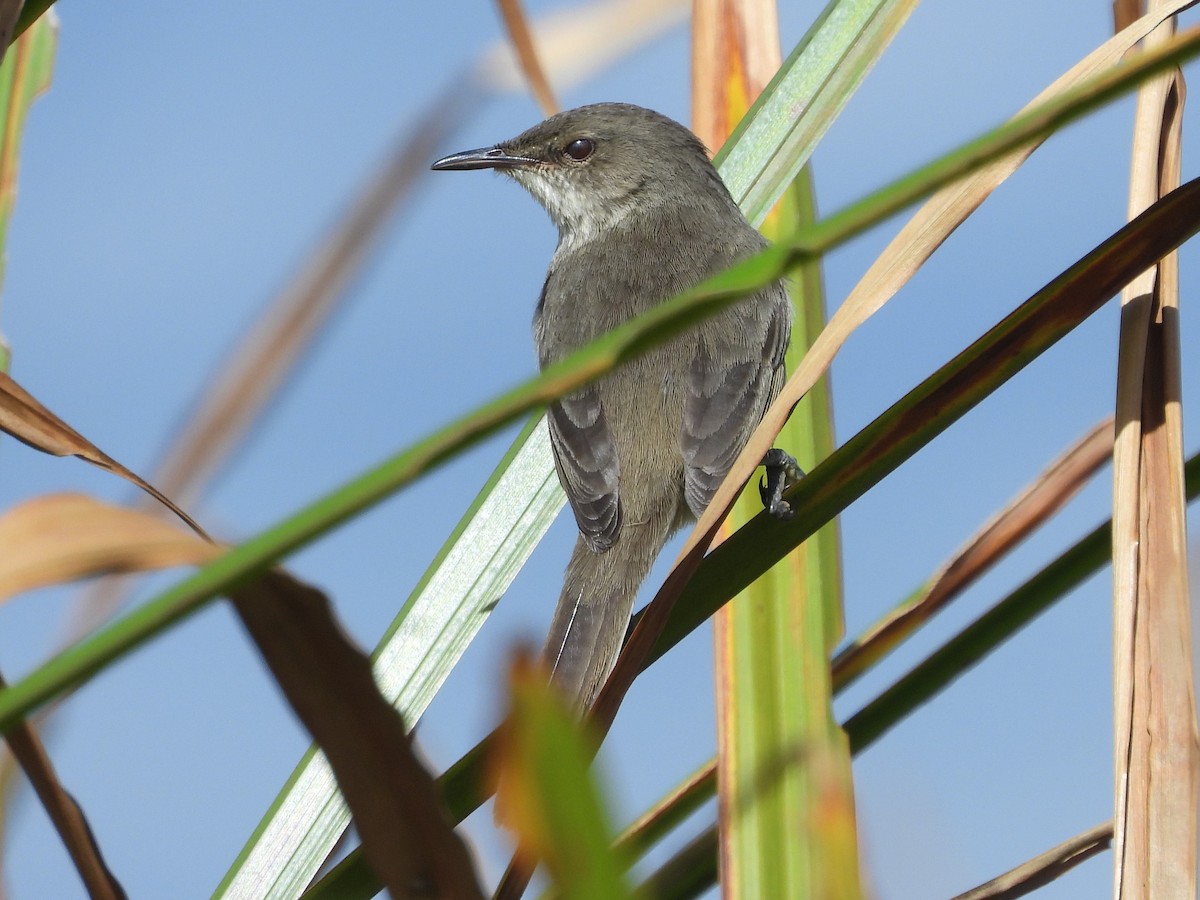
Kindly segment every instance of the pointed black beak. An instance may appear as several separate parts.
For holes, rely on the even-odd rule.
[[[538,160],[510,154],[502,147],[483,148],[456,153],[435,161],[431,168],[435,170],[468,170],[489,168],[498,169],[513,168],[537,164]]]

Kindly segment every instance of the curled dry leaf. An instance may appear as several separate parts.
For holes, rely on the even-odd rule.
[[[9,510],[0,519],[0,602],[27,590],[109,573],[138,571],[190,564],[201,565],[221,553],[222,547],[200,539],[148,513],[110,505],[81,494],[65,493],[35,498]]]
[[[76,456],[120,476],[148,493],[177,515],[198,534],[207,539],[207,534],[191,517],[145,480],[106,454],[48,409],[7,374],[0,372],[0,428],[29,446],[55,456]]]

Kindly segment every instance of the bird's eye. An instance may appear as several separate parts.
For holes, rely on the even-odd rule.
[[[581,162],[587,159],[594,151],[594,145],[592,141],[585,138],[578,138],[569,143],[564,149],[564,154],[574,161]]]

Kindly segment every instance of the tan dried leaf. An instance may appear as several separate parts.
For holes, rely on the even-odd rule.
[[[55,456],[75,456],[116,474],[140,488],[171,510],[200,535],[207,538],[207,534],[191,517],[145,480],[106,454],[48,409],[7,374],[0,372],[0,428],[29,446]]]
[[[0,602],[24,591],[107,573],[137,571],[208,562],[221,552],[222,548],[179,529],[174,525],[147,513],[110,505],[81,494],[65,493],[38,497],[10,509],[0,517]]]

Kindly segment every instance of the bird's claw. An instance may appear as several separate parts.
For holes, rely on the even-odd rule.
[[[764,506],[770,515],[781,520],[791,519],[794,513],[789,503],[782,498],[784,491],[805,475],[798,465],[795,459],[784,451],[774,447],[765,454],[761,464],[765,468],[766,473],[759,486],[761,498]]]

